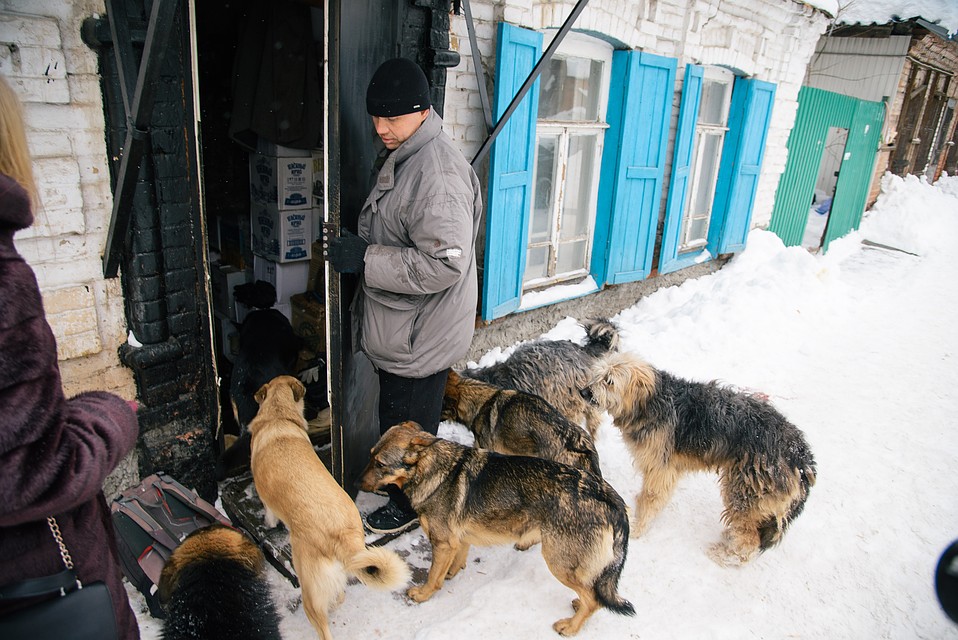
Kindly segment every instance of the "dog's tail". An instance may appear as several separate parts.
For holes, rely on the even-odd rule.
[[[783,517],[779,518],[771,517],[760,524],[758,528],[760,540],[759,548],[763,552],[779,543],[791,522],[802,513],[806,501],[811,487],[816,483],[816,466],[813,460],[796,469],[799,476],[799,493]]]
[[[618,614],[630,616],[635,615],[634,607],[630,602],[619,595],[617,589],[620,576],[626,560],[629,535],[628,520],[624,505],[622,509],[613,520],[612,560],[602,571],[595,581],[593,586],[597,601],[604,607]]]
[[[586,343],[584,348],[596,358],[608,352],[617,351],[619,339],[618,329],[610,320],[603,318],[598,318],[581,322],[586,331]]]
[[[410,576],[409,566],[392,550],[381,547],[367,547],[353,556],[346,563],[346,571],[368,586],[380,589],[395,589],[408,583]]]

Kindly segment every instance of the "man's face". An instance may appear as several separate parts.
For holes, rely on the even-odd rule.
[[[387,149],[394,150],[415,133],[428,116],[429,110],[425,110],[399,116],[389,117],[382,117],[372,116],[372,122],[375,129]]]

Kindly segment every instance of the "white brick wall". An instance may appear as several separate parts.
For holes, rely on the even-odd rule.
[[[770,219],[776,187],[785,165],[787,139],[795,118],[797,93],[818,38],[826,29],[829,17],[796,0],[591,0],[576,22],[575,28],[616,39],[631,47],[661,55],[678,58],[677,92],[687,63],[727,65],[759,79],[777,84],[777,92],[753,216],[753,226],[766,226]],[[447,132],[457,140],[468,158],[475,154],[484,139],[483,120],[476,92],[476,76],[473,68],[464,16],[454,16],[451,25],[453,47],[463,56],[463,63],[448,71],[446,96],[444,114]],[[531,29],[558,28],[570,13],[575,3],[544,0],[472,0],[471,5],[484,72],[490,87],[495,65],[494,55],[495,21],[502,20]],[[678,108],[675,104],[668,154],[671,158]]]
[[[32,227],[16,235],[17,246],[37,274],[48,319],[56,337],[65,391],[70,395],[85,389],[107,389],[132,398],[136,392],[131,374],[117,359],[117,348],[127,337],[119,279],[103,280],[101,258],[112,209],[112,201],[104,135],[104,114],[95,53],[79,38],[82,20],[104,10],[102,0],[0,0],[0,71],[15,88],[24,104],[30,146],[42,204]]]

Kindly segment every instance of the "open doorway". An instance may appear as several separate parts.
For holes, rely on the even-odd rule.
[[[324,104],[323,65],[325,42],[323,2],[234,0],[227,12],[219,3],[195,3],[196,89],[199,97],[198,130],[211,297],[214,359],[219,385],[220,413],[218,478],[223,507],[231,518],[271,551],[266,556],[288,576],[289,546],[281,533],[263,528],[262,507],[251,488],[248,425],[259,409],[253,394],[273,377],[284,374],[298,377],[305,387],[304,407],[310,438],[321,460],[331,467],[331,423],[327,389],[326,310],[322,251],[318,250],[324,213]]]
[[[845,160],[848,128],[829,127],[825,141],[812,201],[809,208],[803,237],[802,246],[811,251],[818,251],[823,244],[842,163]]]

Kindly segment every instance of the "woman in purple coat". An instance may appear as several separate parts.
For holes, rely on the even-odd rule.
[[[135,412],[126,400],[106,392],[90,391],[66,400],[62,389],[54,335],[46,320],[36,276],[14,247],[14,233],[31,226],[36,195],[19,100],[5,80],[0,76],[0,586],[28,579],[56,574],[65,568],[45,518],[55,516],[81,583],[103,581],[110,590],[120,639],[138,639],[138,626],[123,586],[109,509],[101,489],[105,478],[134,446],[138,432]],[[23,604],[0,602],[0,617]]]

